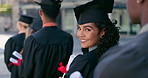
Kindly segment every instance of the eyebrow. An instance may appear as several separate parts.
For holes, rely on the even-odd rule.
[[[93,28],[92,26],[88,25],[87,25],[82,28],[84,28],[88,27]]]

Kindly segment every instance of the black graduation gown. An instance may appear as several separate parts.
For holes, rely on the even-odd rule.
[[[92,51],[91,51],[83,55],[79,55],[74,58],[73,62],[72,62],[68,71],[65,75],[64,78],[69,78],[69,77],[73,72],[78,71],[80,72],[83,77],[84,78],[93,78],[93,73],[94,69],[98,62],[98,60],[97,56],[95,52],[95,50],[94,50]]]
[[[18,34],[14,36],[9,38],[5,45],[4,56],[5,64],[6,64],[8,69],[11,73],[11,78],[18,78],[18,66],[13,65],[9,65],[10,63],[9,58],[10,60],[10,57],[16,58],[11,54],[15,51],[20,52],[22,50],[25,37],[25,33],[20,33],[22,34]]]
[[[57,27],[56,26],[53,26],[49,27],[45,27],[40,30],[27,38],[25,41],[25,43],[23,55],[23,62],[21,66],[20,78],[59,78],[57,77],[62,76],[62,73],[57,70],[58,67],[60,62],[63,62],[64,65],[66,65],[71,54],[72,54],[73,44],[73,36],[68,33],[63,31]]]

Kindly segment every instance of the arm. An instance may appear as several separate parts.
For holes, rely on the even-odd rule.
[[[13,51],[15,51],[16,46],[12,38],[8,39],[8,40],[5,45],[4,56],[4,60],[7,67],[10,72],[13,70],[12,67],[13,66],[8,64],[10,64],[9,58],[10,60],[10,56],[11,58],[12,56]]]
[[[79,71],[81,74],[86,65],[88,61],[87,60],[84,56],[80,55],[78,55],[73,61],[70,66],[69,70],[68,71],[64,77],[65,78],[69,78],[69,77],[73,72],[78,71]]]

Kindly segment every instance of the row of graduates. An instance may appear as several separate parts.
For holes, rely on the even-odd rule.
[[[25,39],[25,35],[23,30],[23,32],[19,32],[19,34],[12,37],[7,41],[4,54],[5,54],[5,62],[7,66],[11,73],[11,78],[58,78],[63,76],[63,78],[69,78],[73,72],[77,71],[81,74],[83,78],[93,78],[93,73],[94,69],[98,63],[101,56],[110,48],[118,44],[119,38],[119,28],[114,25],[117,23],[113,23],[109,18],[108,13],[111,13],[113,8],[114,0],[107,1],[101,0],[94,0],[81,5],[74,8],[75,15],[78,23],[77,36],[80,40],[83,54],[81,54],[75,57],[71,63],[68,69],[66,68],[70,57],[72,55],[73,47],[73,38],[71,34],[64,31],[57,27],[56,21],[55,21],[57,16],[58,16],[61,5],[62,0],[41,0],[41,2],[36,2],[41,8],[39,11],[39,13],[43,23],[42,28]],[[17,63],[21,61],[20,65],[13,63],[10,62],[10,58],[16,58],[12,55],[15,55],[14,50],[22,54],[22,60],[17,59]],[[31,23],[27,23],[29,19],[23,16],[23,17],[26,21],[19,20],[19,22],[30,24]],[[23,48],[23,52],[21,53],[21,52]],[[22,37],[19,36],[22,35]],[[23,45],[24,42],[24,47]]]

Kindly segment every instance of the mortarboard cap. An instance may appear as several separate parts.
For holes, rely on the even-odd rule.
[[[35,18],[33,21],[33,22],[30,27],[32,28],[30,29],[34,29],[32,30],[37,31],[41,29],[42,27],[42,22],[41,18]]]
[[[97,4],[98,4],[100,8],[102,8],[108,13],[112,13],[114,2],[114,0],[92,0]]]
[[[19,21],[29,24],[31,24],[33,21],[33,17],[25,15],[21,15],[19,19]]]
[[[107,7],[100,5],[99,0],[98,1],[96,0],[89,2],[85,4],[75,7],[74,10],[75,14],[78,24],[83,24],[91,22],[104,22],[111,23],[111,22],[108,16],[108,13],[112,12],[112,9],[114,8],[107,8],[110,6],[112,7],[113,6],[113,2],[112,5],[109,5]],[[102,0],[102,2],[101,5],[103,2]],[[104,3],[105,5],[105,2]]]

